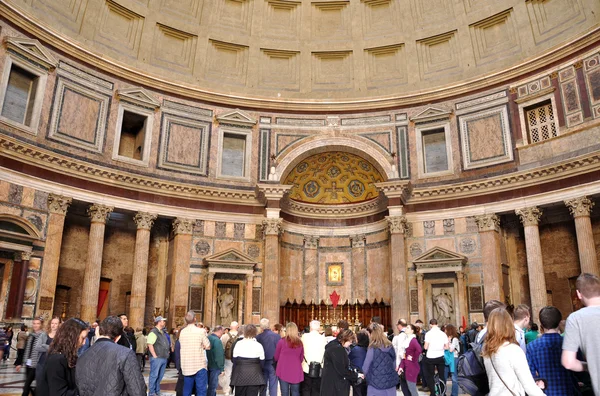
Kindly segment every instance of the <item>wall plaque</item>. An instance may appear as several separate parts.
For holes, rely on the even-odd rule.
[[[40,300],[39,309],[45,311],[51,311],[53,308],[53,301],[54,301],[52,297],[40,297]]]
[[[483,286],[468,286],[469,308],[469,312],[479,312],[483,311]]]

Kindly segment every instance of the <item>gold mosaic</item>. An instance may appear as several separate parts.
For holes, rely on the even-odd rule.
[[[328,152],[309,157],[298,164],[290,173],[285,180],[284,184],[289,184],[293,185],[289,193],[290,198],[301,202],[324,204],[340,204],[361,202],[375,198],[379,195],[374,183],[383,181],[381,174],[370,162],[356,155],[344,152]]]

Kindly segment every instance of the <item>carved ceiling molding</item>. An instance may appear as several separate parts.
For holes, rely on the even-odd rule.
[[[333,217],[341,219],[361,217],[368,216],[383,212],[387,209],[387,200],[380,197],[376,199],[365,202],[350,204],[331,205],[325,204],[313,204],[295,201],[286,197],[281,200],[281,210],[285,213],[295,216],[303,217],[322,218],[329,218]]]

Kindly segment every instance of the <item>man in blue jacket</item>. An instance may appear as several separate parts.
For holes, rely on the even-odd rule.
[[[267,386],[261,391],[261,396],[266,396],[266,390],[269,389],[269,396],[277,396],[277,379],[273,362],[275,352],[277,344],[281,339],[280,335],[270,330],[270,324],[267,318],[260,319],[260,325],[262,332],[255,339],[263,346],[265,357],[263,372]]]

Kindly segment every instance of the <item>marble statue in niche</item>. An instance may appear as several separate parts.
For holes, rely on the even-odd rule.
[[[453,301],[452,296],[447,293],[445,289],[440,289],[440,293],[438,295],[434,295],[433,299],[434,315],[438,322],[439,326],[446,325],[444,324],[452,323],[452,316],[454,312]]]
[[[217,300],[219,307],[219,313],[220,321],[219,323],[223,324],[230,323],[234,320],[232,311],[235,304],[234,298],[231,293],[231,289],[227,288],[224,292],[221,292],[218,296]]]

